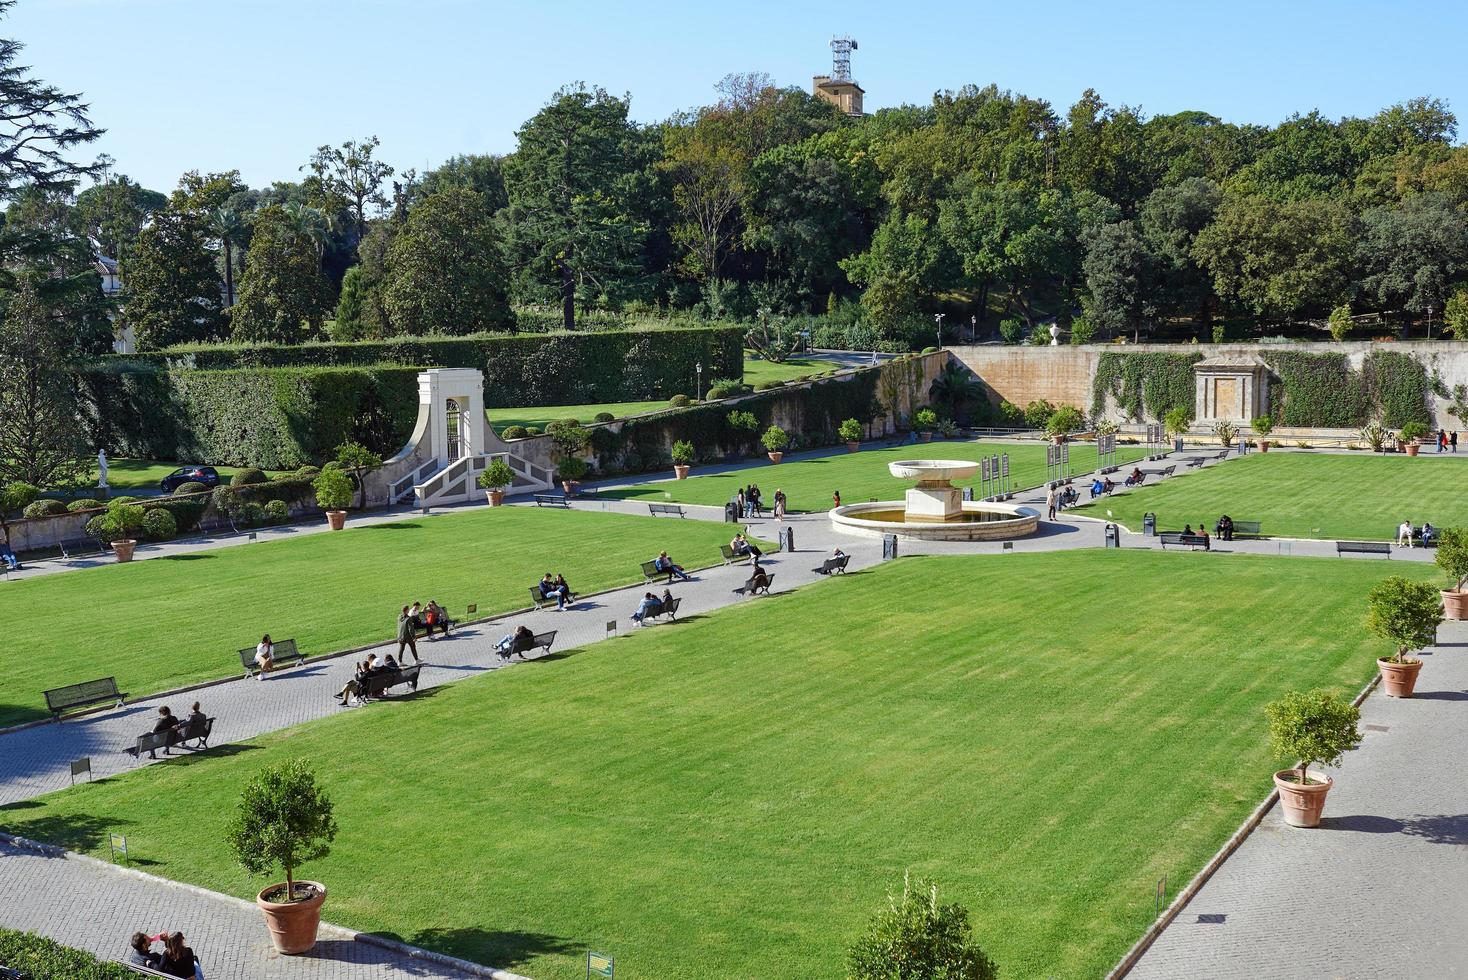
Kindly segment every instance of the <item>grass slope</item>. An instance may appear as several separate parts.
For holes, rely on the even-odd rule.
[[[1015,487],[1037,486],[1045,480],[1045,444],[1006,444],[963,441],[935,441],[928,444],[905,445],[850,453],[838,452],[829,456],[728,471],[719,470],[678,482],[665,481],[606,491],[606,495],[628,498],[670,500],[689,503],[719,505],[730,499],[743,484],[758,483],[769,507],[776,488],[785,490],[791,510],[816,511],[830,509],[833,490],[840,490],[844,502],[851,503],[873,499],[900,499],[912,483],[891,477],[886,464],[897,460],[942,458],[975,461],[983,457],[1008,453]],[[1094,444],[1072,444],[1070,456],[1072,473],[1085,473],[1097,465]],[[1148,453],[1145,448],[1120,446],[1116,452],[1119,463],[1142,458]],[[978,476],[968,483],[978,485]]]
[[[1368,563],[1249,556],[1089,551],[1030,555],[913,558],[528,665],[287,730],[226,751],[157,766],[0,810],[4,829],[102,855],[108,830],[127,833],[132,854],[152,871],[248,898],[262,885],[235,867],[220,837],[243,781],[262,765],[296,755],[315,761],[343,829],[329,856],[302,871],[330,884],[329,919],[549,980],[583,977],[585,948],[610,951],[630,977],[840,977],[844,949],[907,870],[936,877],[948,898],[971,908],[982,943],[1009,977],[1100,977],[1151,920],[1154,881],[1186,882],[1270,787],[1262,705],[1287,691],[1320,685],[1351,693],[1371,674],[1379,647],[1362,634],[1363,594],[1381,575],[1428,570]]]
[[[1230,460],[1080,508],[1079,512],[1102,517],[1108,509],[1131,530],[1140,531],[1144,512],[1156,512],[1159,529],[1181,529],[1185,523],[1212,525],[1219,515],[1227,512],[1236,520],[1261,520],[1265,535],[1306,538],[1384,540],[1394,538],[1396,526],[1409,517],[1418,526],[1425,520],[1442,527],[1468,524],[1468,461],[1448,458],[1291,453],[1272,452]]]
[[[547,569],[565,574],[575,590],[588,592],[640,580],[638,564],[663,548],[690,567],[710,563],[731,534],[724,525],[620,515],[507,507],[358,527],[339,533],[324,533],[19,580],[0,588],[0,622],[37,624],[7,660],[0,682],[0,726],[45,716],[42,690],[111,674],[133,696],[234,673],[239,669],[235,649],[254,644],[262,633],[297,638],[302,650],[313,655],[391,638],[401,605],[435,598],[457,616],[473,601],[483,615],[527,605],[527,590]]]
[[[608,412],[619,418],[661,410],[669,407],[667,400],[644,401],[539,407],[486,408],[486,417],[498,433],[512,425],[544,427],[550,422],[566,418],[575,418],[584,425],[593,422],[597,413]]]

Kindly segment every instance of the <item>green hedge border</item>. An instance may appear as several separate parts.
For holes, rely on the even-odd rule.
[[[103,961],[87,952],[60,944],[46,937],[0,928],[0,963],[29,975],[34,980],[128,980],[136,975],[119,964]],[[119,948],[124,950],[128,937],[118,937]]]

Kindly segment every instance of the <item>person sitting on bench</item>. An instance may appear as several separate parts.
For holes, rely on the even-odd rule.
[[[1183,530],[1181,533],[1186,536],[1190,536],[1194,535],[1194,531],[1191,527],[1191,524],[1186,524]]]
[[[1402,547],[1413,548],[1413,543],[1414,530],[1412,522],[1409,520],[1404,522],[1398,527],[1397,543],[1398,547]]]
[[[132,934],[129,944],[129,950],[123,961],[129,965],[140,966],[157,971],[162,959],[161,954],[152,951],[152,943],[166,939],[166,934],[149,935],[139,931]]]
[[[1421,540],[1424,546],[1429,546],[1435,541],[1438,531],[1428,522],[1424,522],[1420,532]]]
[[[762,556],[762,552],[750,542],[744,533],[737,533],[730,543],[730,548],[736,556],[748,555],[752,555],[757,558]]]
[[[449,631],[448,622],[448,616],[445,610],[437,604],[435,600],[430,600],[424,612],[424,624],[431,640],[434,628],[440,629],[443,636],[447,636]]]
[[[833,551],[831,559],[838,561],[847,557],[846,553],[838,546]],[[832,574],[825,566],[824,562],[821,568],[817,570],[820,574],[827,575]]]
[[[653,610],[661,607],[661,601],[653,592],[646,592],[635,612],[629,617],[635,622],[641,625],[645,617]]]
[[[1102,480],[1102,488],[1104,493],[1108,495],[1114,491],[1115,487],[1114,481],[1107,477]]]
[[[1201,537],[1204,552],[1211,551],[1211,541],[1205,522],[1201,522],[1197,534]]]
[[[197,701],[191,705],[190,713],[183,723],[186,725],[203,724],[208,720],[206,715],[201,710],[201,703]]]
[[[528,627],[521,625],[516,628],[513,634],[506,634],[494,647],[501,659],[507,659],[511,656],[511,652],[517,645],[527,649],[534,641],[534,634]]]
[[[537,586],[543,599],[548,600],[554,598],[557,604],[557,610],[560,611],[564,609],[566,601],[566,592],[560,589],[551,573],[546,572]]]
[[[671,559],[666,550],[660,552],[654,563],[656,570],[660,572],[668,573],[679,578],[684,581],[691,581],[691,577],[684,570]]]
[[[11,571],[17,571],[21,567],[17,557],[9,545],[8,537],[0,540],[0,560],[3,560],[7,568]]]
[[[368,661],[363,661],[356,664],[353,677],[347,681],[339,692],[333,697],[345,706],[350,698],[358,696],[361,688],[361,682],[369,673]]]
[[[770,583],[769,575],[755,558],[752,570],[750,581],[750,592],[752,594],[761,590],[768,590]]]
[[[563,574],[557,573],[555,581],[556,587],[563,592],[567,604],[575,604],[574,594]]]
[[[1139,467],[1134,467],[1133,471],[1128,476],[1125,481],[1125,485],[1129,487],[1140,485],[1145,481],[1145,474],[1141,471]]]
[[[1233,540],[1234,526],[1232,518],[1225,514],[1220,517],[1216,523],[1215,528],[1215,532],[1221,540],[1229,541]]]
[[[169,731],[177,728],[179,724],[178,720],[172,713],[168,706],[164,705],[158,708],[158,716],[150,732],[144,734],[157,734]],[[156,750],[150,750],[149,759],[156,759]]]
[[[1093,500],[1102,495],[1104,491],[1103,483],[1099,478],[1095,478],[1090,486],[1090,499]]]
[[[257,669],[257,679],[263,681],[265,673],[273,669],[273,654],[274,646],[269,634],[265,634],[257,647],[254,659]]]
[[[185,938],[181,932],[175,931],[168,936],[164,943],[164,952],[157,969],[168,976],[196,980],[203,980],[203,971],[192,949],[185,944]]]

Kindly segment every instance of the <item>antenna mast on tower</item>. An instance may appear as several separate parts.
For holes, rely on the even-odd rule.
[[[850,56],[851,52],[858,49],[858,42],[847,34],[833,38],[830,44],[833,54],[833,81],[848,82],[852,81],[850,62]]]

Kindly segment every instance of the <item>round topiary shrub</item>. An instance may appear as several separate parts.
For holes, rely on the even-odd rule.
[[[84,527],[85,533],[90,537],[96,538],[109,543],[112,537],[105,523],[106,514],[98,514],[88,520]]]
[[[267,477],[261,469],[253,467],[246,467],[236,472],[231,480],[231,486],[242,486],[267,482]]]
[[[764,381],[755,386],[755,391],[762,391],[771,390],[782,386],[784,382],[776,381]]]
[[[247,526],[258,526],[264,523],[265,517],[265,511],[262,505],[252,501],[244,503],[240,508],[239,513],[240,522]]]
[[[99,509],[104,506],[100,501],[90,498],[81,498],[68,503],[65,509],[69,512],[74,513],[87,510]]]
[[[542,435],[544,430],[540,427],[534,426],[525,427],[525,433],[526,437]]]
[[[294,475],[299,478],[310,479],[319,475],[321,471],[320,467],[308,464],[300,467],[296,470]]]
[[[685,394],[676,394],[669,399],[669,404],[671,407],[678,408],[688,407],[690,403],[689,397]]]
[[[153,508],[146,511],[144,517],[141,532],[145,539],[151,541],[164,541],[175,537],[177,533],[177,526],[174,517],[166,510],[159,508]]]
[[[270,500],[263,505],[264,518],[270,523],[281,523],[289,519],[289,509],[284,500]]]
[[[516,440],[526,438],[528,434],[527,428],[519,425],[513,425],[504,429],[501,435],[504,440]]]
[[[210,489],[203,484],[196,481],[189,481],[179,485],[173,492],[174,496],[205,492]]]
[[[23,517],[31,519],[50,517],[67,513],[67,505],[62,501],[50,498],[45,498],[33,502],[25,507],[23,511]]]
[[[714,384],[708,389],[707,396],[708,400],[716,400],[729,397],[734,394],[738,393],[738,385],[732,382]]]
[[[615,414],[608,412],[598,412],[595,417],[595,421],[601,423],[610,422],[615,420]]]

